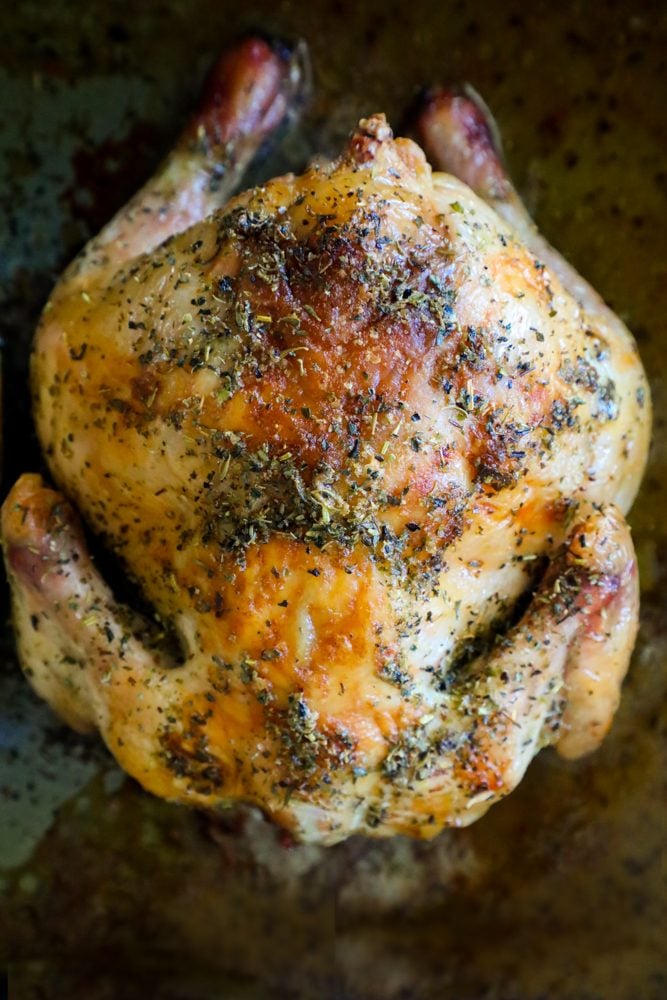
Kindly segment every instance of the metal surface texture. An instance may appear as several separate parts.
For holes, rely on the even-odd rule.
[[[41,308],[60,270],[151,172],[178,133],[214,55],[249,28],[308,43],[313,67],[312,99],[298,125],[255,167],[252,180],[299,167],[314,153],[334,154],[359,117],[383,109],[398,132],[418,87],[438,80],[470,81],[497,116],[512,174],[542,230],[618,311],[637,337],[655,400],[654,444],[642,491],[631,516],[642,580],[642,619],[638,644],[613,732],[597,754],[572,765],[545,751],[533,764],[519,789],[478,824],[427,843],[350,841],[330,850],[291,845],[255,814],[208,817],[152,799],[121,775],[100,744],[73,735],[32,695],[17,666],[8,624],[2,642],[0,717],[0,949],[12,998],[206,1000],[278,997],[397,1000],[657,1000],[667,995],[665,884],[665,666],[667,662],[667,450],[664,336],[667,292],[667,11],[664,3],[505,2],[347,2],[159,0],[150,4],[54,1],[2,5],[0,79],[0,329],[4,344],[4,493],[19,472],[41,468],[30,422],[26,376],[30,339]]]

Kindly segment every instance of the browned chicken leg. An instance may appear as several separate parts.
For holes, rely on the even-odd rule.
[[[264,40],[251,37],[221,57],[211,71],[205,86],[199,111],[191,119],[173,150],[155,175],[84,250],[76,259],[67,275],[69,284],[78,277],[83,288],[89,274],[98,275],[102,268],[113,268],[150,250],[175,233],[179,233],[223,206],[238,185],[246,169],[262,145],[298,105],[302,96],[305,73],[299,51],[295,56],[274,49]]]
[[[3,507],[2,529],[22,661],[34,686],[74,727],[99,730],[123,767],[156,794],[204,806],[241,800],[256,804],[303,839],[330,844],[353,833],[432,835],[444,826],[468,824],[516,786],[535,751],[552,742],[570,757],[595,747],[610,724],[637,627],[637,573],[625,518],[644,468],[650,418],[645,376],[628,331],[534,230],[511,189],[479,106],[435,96],[419,123],[434,163],[460,175],[433,174],[418,145],[394,136],[381,115],[361,122],[341,157],[226,200],[239,169],[289,107],[296,84],[293,64],[255,40],[221,62],[210,97],[162,171],[84,252],[60,280],[34,342],[33,379],[38,429],[53,476],[69,500],[34,476],[22,476]],[[180,639],[182,659],[169,658],[150,626],[118,604],[93,565],[70,500],[119,557],[157,615]]]

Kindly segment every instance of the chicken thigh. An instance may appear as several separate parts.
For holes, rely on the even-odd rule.
[[[569,758],[594,750],[610,725],[634,640],[638,610],[636,561],[625,517],[644,468],[650,420],[649,391],[633,340],[623,324],[535,231],[504,171],[487,113],[474,94],[437,91],[424,103],[416,128],[436,173],[414,141],[394,138],[382,114],[361,121],[341,156],[228,199],[246,163],[299,98],[300,61],[251,38],[220,61],[198,114],[161,171],[73,262],[52,294],[35,337],[32,373],[37,429],[57,491],[36,475],[23,475],[3,505],[2,528],[21,661],[33,686],[76,730],[98,730],[124,769],[154,794],[207,808],[242,801],[256,805],[300,839],[327,844],[357,833],[430,837],[447,825],[468,825],[517,785],[534,753],[550,743]],[[122,563],[143,604],[143,616],[118,603],[93,561],[77,514]]]

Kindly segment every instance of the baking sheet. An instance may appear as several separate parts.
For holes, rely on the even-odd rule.
[[[268,997],[566,1000],[657,1000],[667,995],[665,884],[665,711],[667,519],[664,340],[667,293],[667,12],[664,3],[561,3],[344,2],[161,0],[150,4],[54,1],[5,5],[0,13],[0,329],[4,342],[4,490],[21,471],[41,468],[29,420],[26,368],[30,337],[41,306],[61,268],[151,172],[193,106],[199,83],[216,53],[249,27],[308,42],[314,67],[313,98],[300,124],[259,167],[256,177],[298,167],[314,152],[335,153],[359,116],[383,109],[398,130],[419,84],[440,80],[468,80],[483,94],[498,119],[513,174],[541,228],[609,301],[636,334],[655,397],[655,433],[649,470],[631,517],[641,568],[643,623],[617,722],[599,754],[571,765],[543,752],[515,793],[472,829],[446,832],[431,843],[350,841],[331,850],[293,846],[253,813],[207,817],[152,799],[121,775],[100,744],[72,735],[33,696],[18,671],[8,628],[2,640],[0,730],[0,957],[7,964],[10,996],[20,998],[164,998],[168,1000]]]

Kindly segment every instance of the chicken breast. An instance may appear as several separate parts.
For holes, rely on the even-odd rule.
[[[361,121],[341,156],[227,199],[241,168],[293,103],[299,84],[298,63],[252,39],[220,63],[202,109],[161,172],[76,260],[55,288],[36,336],[32,370],[37,427],[57,492],[33,475],[22,476],[3,507],[3,535],[22,662],[33,685],[74,728],[99,731],[122,766],[154,794],[200,806],[250,801],[303,840],[331,844],[352,834],[434,836],[443,826],[469,824],[515,787],[536,751],[550,743],[572,758],[595,748],[610,725],[635,637],[638,607],[636,561],[624,515],[633,500],[644,467],[651,416],[647,385],[633,340],[623,324],[536,233],[506,177],[484,110],[473,95],[441,91],[431,97],[418,124],[433,164],[458,173],[434,173],[419,145],[394,137],[382,114]],[[133,614],[113,596],[90,557],[76,512],[117,557],[156,620]]]

